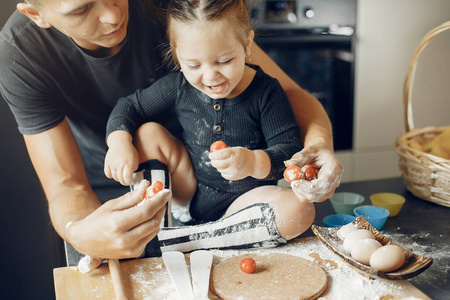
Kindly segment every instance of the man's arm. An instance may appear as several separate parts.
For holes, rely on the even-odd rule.
[[[297,165],[301,167],[312,166],[319,170],[318,179],[311,182],[302,180],[292,182],[290,186],[300,201],[313,202],[322,202],[329,198],[333,195],[335,190],[339,185],[343,170],[342,166],[334,154],[333,139],[331,123],[326,112],[320,102],[310,94],[297,85],[290,77],[285,74],[267,54],[254,43],[252,50],[252,62],[258,65],[267,73],[279,81],[288,98],[294,112],[295,118],[300,128],[303,140],[304,146],[303,150],[293,155],[291,159],[285,162],[285,166]]]
[[[38,134],[30,135],[24,135],[24,139],[33,165],[38,175],[49,203],[49,211],[52,222],[55,229],[62,238],[67,240],[66,227],[69,222],[73,222],[82,219],[97,209],[101,204],[97,197],[91,188],[86,175],[83,162],[74,137],[66,120],[55,127],[51,129]]]
[[[32,162],[41,182],[48,200],[50,217],[55,229],[61,237],[72,245],[80,252],[94,257],[113,258],[121,258],[136,257],[141,254],[147,243],[159,232],[159,225],[165,210],[165,203],[169,197],[162,197],[157,201],[147,202],[142,206],[134,206],[143,199],[144,187],[113,200],[108,201],[102,205],[90,186],[76,141],[66,120],[49,130],[33,135],[24,135],[25,142]]]
[[[296,121],[300,127],[301,133],[305,147],[315,144],[324,144],[333,150],[333,141],[331,123],[326,112],[320,102],[314,97],[303,89],[297,84],[257,45],[253,44],[251,57],[253,63],[259,65],[265,72],[279,81],[289,100],[295,115]]]

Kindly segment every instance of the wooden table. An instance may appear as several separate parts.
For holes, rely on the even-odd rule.
[[[328,277],[328,289],[321,295],[327,299],[350,299],[341,295],[343,289],[339,285],[347,288],[347,284],[352,284],[356,281],[363,285],[370,286],[381,299],[401,299],[405,297],[414,297],[414,299],[431,299],[407,281],[391,281],[380,279],[370,280],[360,275],[346,265],[330,251],[315,237],[308,237],[294,240],[287,244],[280,247],[271,249],[243,251],[214,251],[214,266],[223,259],[224,252],[226,257],[249,252],[258,253],[273,252],[297,255],[316,262],[324,268]],[[127,281],[123,284],[130,286],[135,299],[155,300],[168,299],[178,299],[177,293],[163,262],[162,258],[147,258],[128,261],[120,263],[122,276]],[[109,300],[114,299],[114,290],[107,265],[103,264],[91,274],[82,274],[74,267],[55,268],[54,272],[56,299],[61,300],[68,299],[92,299]],[[217,299],[211,291],[208,298]],[[186,255],[186,260],[189,266],[189,255]],[[357,294],[362,291],[354,289]],[[373,296],[372,291],[367,294]],[[385,289],[386,285],[390,289]]]
[[[364,204],[370,204],[369,196],[373,193],[382,192],[391,192],[402,194],[407,200],[398,217],[389,218],[381,232],[396,242],[403,243],[404,247],[413,252],[419,250],[418,254],[428,256],[434,259],[433,265],[423,273],[407,281],[392,281],[392,291],[387,291],[384,299],[399,299],[410,296],[419,299],[446,299],[450,291],[449,277],[450,261],[450,239],[448,234],[450,227],[448,216],[450,209],[416,198],[406,190],[401,178],[342,184],[338,191],[349,191],[362,194],[365,198]],[[122,276],[128,280],[136,299],[177,299],[174,287],[161,258],[148,258],[121,262]],[[107,265],[103,265],[90,274],[82,274],[73,267],[54,268],[54,276],[56,296],[57,300],[70,299],[114,299],[114,292]],[[355,276],[355,271],[348,267],[336,256],[323,246],[309,229],[301,238],[292,241],[286,245],[273,249],[264,250],[296,255],[313,260],[304,250],[314,254],[321,253],[322,259],[338,265],[337,270],[325,270],[329,276],[330,282],[330,287],[336,286],[342,279]],[[316,204],[316,218],[313,223],[323,227],[322,218],[333,213],[330,201]],[[214,265],[231,254],[224,251],[214,251]],[[334,299],[336,291],[332,288],[325,291],[323,295],[327,299]],[[366,279],[359,275],[357,280],[366,284]],[[238,254],[242,254],[247,251],[234,251]],[[368,284],[376,286],[377,281]],[[408,248],[409,244],[413,245],[414,249]],[[215,297],[210,293],[210,299]],[[389,294],[395,294],[393,298]]]

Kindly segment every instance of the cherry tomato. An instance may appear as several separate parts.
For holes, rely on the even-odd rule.
[[[317,176],[317,172],[313,167],[309,167],[305,170],[304,175],[305,173],[305,179],[309,181],[316,179],[317,179],[318,175]]]
[[[149,199],[153,197],[159,192],[162,190],[163,190],[164,185],[163,184],[161,181],[155,181],[154,183],[147,188],[145,196],[146,199]]]
[[[303,173],[299,167],[297,166],[291,166],[287,168],[286,168],[284,172],[284,177],[289,183],[294,181],[299,180],[304,178]]]
[[[223,141],[217,141],[213,143],[212,143],[210,147],[210,152],[214,152],[228,147],[227,146]]]
[[[256,268],[256,264],[254,260],[254,259],[247,257],[249,258],[245,258],[241,261],[240,266],[241,271],[242,271],[249,274],[254,272]]]

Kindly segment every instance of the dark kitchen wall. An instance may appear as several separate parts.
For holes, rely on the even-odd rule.
[[[18,132],[16,123],[5,101],[0,96],[0,127],[2,140],[0,147],[0,236],[1,243],[0,250],[1,263],[0,282],[0,299],[54,299],[53,268],[63,266],[64,262],[61,239],[55,233],[49,219],[47,202],[35,172],[28,156],[22,135]],[[17,1],[11,0],[0,0],[0,27],[1,29],[15,8]]]

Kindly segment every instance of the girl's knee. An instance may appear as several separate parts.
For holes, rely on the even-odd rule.
[[[175,139],[161,124],[150,122],[141,126],[136,132],[134,139],[134,144],[139,156],[140,163],[151,159],[155,159],[167,165],[169,164],[169,160],[173,153],[178,150],[179,145],[176,143]]]
[[[153,122],[149,122],[144,124],[138,128],[135,134],[135,139],[144,140],[148,140],[153,139],[157,137],[161,137],[170,136],[170,134],[161,124]]]
[[[300,235],[310,228],[315,218],[315,208],[313,203],[301,202],[295,195],[291,189],[283,188],[276,186],[261,186],[250,191],[242,195],[231,204],[226,213],[227,216],[245,207],[247,207],[255,203],[267,203],[274,209],[275,215],[275,222],[279,232],[282,237],[289,240]]]
[[[136,133],[134,143],[139,155],[140,163],[153,159],[157,160],[166,165],[171,176],[172,180],[172,186],[173,198],[179,203],[185,203],[193,196],[196,190],[197,183],[189,155],[183,143],[178,140],[166,129],[161,124],[150,122],[141,126]]]
[[[284,199],[275,205],[277,227],[281,236],[288,240],[296,237],[302,234],[310,228],[315,218],[315,209],[314,204],[306,202],[299,201],[292,191],[287,191]]]

